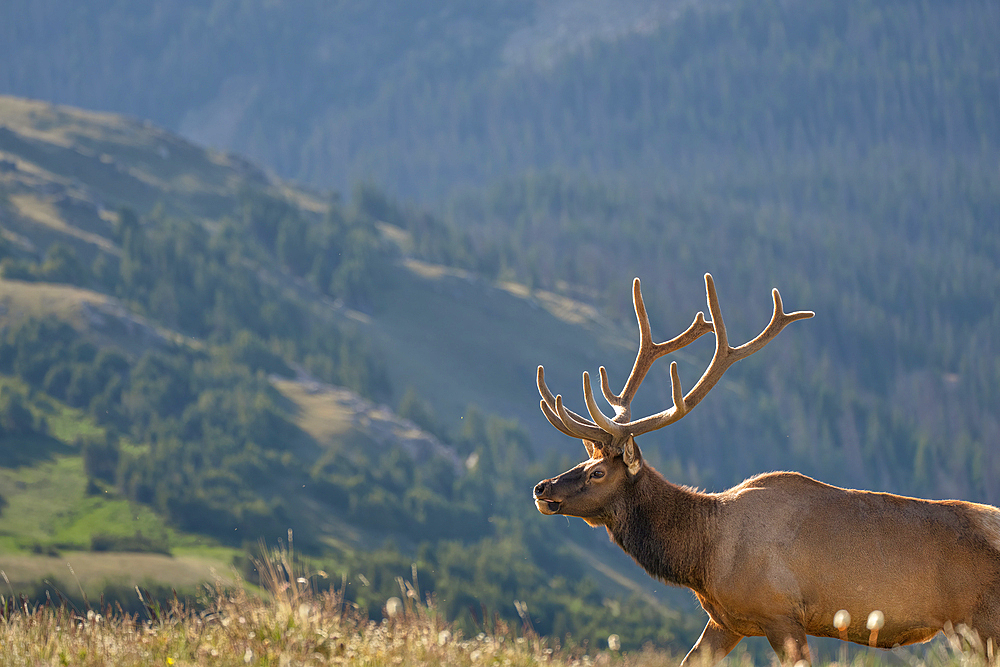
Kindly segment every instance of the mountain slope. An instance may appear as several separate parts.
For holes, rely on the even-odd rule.
[[[300,549],[330,561],[332,571],[364,574],[353,598],[378,610],[400,570],[417,561],[451,616],[465,615],[471,600],[508,607],[510,598],[528,601],[543,615],[536,627],[600,633],[614,610],[601,600],[647,583],[618,552],[577,559],[571,545],[540,556],[543,532],[530,502],[530,485],[544,474],[536,456],[557,444],[564,460],[577,454],[538,414],[533,369],[543,360],[555,380],[575,384],[579,367],[607,358],[627,364],[631,337],[584,303],[406,256],[416,239],[404,228],[376,217],[381,212],[404,226],[415,213],[381,209],[378,194],[363,188],[349,204],[332,201],[133,121],[39,103],[0,97],[7,110],[0,159],[0,371],[14,384],[0,399],[0,413],[22,416],[0,428],[0,533],[7,563],[33,572],[51,562],[44,553],[93,549],[167,551],[181,558],[228,559],[260,538],[279,539],[292,527]],[[629,610],[635,641],[694,631],[644,603]],[[39,503],[29,479],[59,478],[62,501],[28,531],[22,509]],[[523,571],[500,586],[475,584],[465,568],[470,550],[486,572],[515,557]],[[81,577],[96,586],[104,572],[101,559],[81,556]],[[130,506],[145,519],[135,524],[114,518]],[[67,431],[45,415],[65,412],[75,427]],[[36,449],[40,458],[22,457],[26,441]],[[573,580],[552,579],[553,566]],[[624,567],[616,578],[599,574]]]
[[[100,254],[120,258],[114,227],[120,207],[129,207],[143,215],[156,209],[159,215],[183,216],[212,227],[221,218],[239,215],[241,190],[259,186],[286,198],[307,215],[316,214],[329,204],[317,195],[280,182],[237,157],[206,151],[156,128],[119,117],[0,96],[4,122],[0,142],[0,157],[6,166],[0,177],[3,200],[3,233],[13,248],[41,258],[53,242],[69,244],[89,263]],[[314,308],[333,321],[348,321],[366,330],[387,349],[388,371],[400,396],[409,385],[419,386],[422,394],[440,393],[445,397],[441,410],[451,421],[460,417],[469,403],[523,420],[540,416],[534,403],[534,366],[545,360],[558,378],[562,368],[574,369],[613,350],[623,360],[628,357],[630,331],[605,319],[594,308],[548,292],[533,292],[513,283],[495,285],[472,274],[405,258],[392,270],[400,273],[378,297],[375,312],[360,313],[278,272],[270,278],[283,293],[314,300]],[[38,285],[25,293],[8,284],[6,294],[18,301],[15,310],[31,311],[33,300],[52,297],[48,309],[59,310],[58,303],[93,302],[96,309],[124,311],[128,306],[101,295]],[[405,233],[389,225],[382,225],[387,244],[407,244]],[[88,315],[82,311],[63,315],[81,325]],[[514,378],[496,377],[496,368],[517,374]],[[435,384],[451,390],[436,391]]]

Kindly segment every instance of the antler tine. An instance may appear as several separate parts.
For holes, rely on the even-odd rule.
[[[673,408],[677,414],[677,419],[685,415],[688,409],[685,402],[680,380],[676,361],[672,361],[670,366],[671,388],[672,396],[674,404]]]
[[[816,315],[813,311],[796,311],[789,313],[784,313],[782,300],[778,288],[772,289],[773,311],[771,320],[765,329],[755,338],[736,348],[732,348],[733,352],[738,354],[738,360],[747,357],[761,349],[786,326],[793,321],[810,318]]]
[[[610,405],[615,406],[620,402],[621,397],[611,391],[607,372],[604,366],[600,366],[599,369],[601,388],[603,394]]]
[[[641,282],[637,276],[633,282],[633,303],[640,331],[640,348],[654,345],[652,338],[648,316],[641,293]]]
[[[620,437],[628,435],[622,429],[621,425],[613,421],[603,414],[597,405],[591,385],[589,373],[584,371],[583,375],[584,395],[588,410],[595,424],[613,437]]]
[[[600,367],[601,390],[616,412],[614,419],[607,417],[597,405],[588,373],[583,373],[584,396],[592,421],[565,408],[561,395],[553,395],[545,384],[543,366],[538,366],[537,385],[542,398],[541,408],[546,418],[559,430],[565,434],[599,444],[609,454],[609,448],[619,451],[620,445],[629,435],[637,436],[677,421],[698,404],[717,383],[730,366],[762,349],[790,322],[815,316],[811,310],[785,313],[778,289],[772,290],[773,310],[770,322],[758,336],[738,347],[730,346],[713,278],[706,272],[705,279],[708,307],[712,320],[707,322],[702,312],[698,313],[689,327],[677,337],[662,343],[653,343],[647,313],[642,298],[639,278],[633,281],[633,300],[640,331],[640,345],[633,368],[621,394],[611,392],[606,368]],[[671,390],[673,404],[668,410],[629,422],[631,400],[655,359],[684,347],[710,331],[715,331],[716,349],[709,366],[689,393],[683,394],[676,361],[670,364]]]
[[[564,426],[576,437],[594,442],[605,444],[609,443],[613,435],[592,422],[576,419],[574,414],[567,410],[563,403],[561,395],[556,395],[556,413],[562,421]]]
[[[554,408],[555,402],[555,397],[548,388],[544,378],[544,367],[540,364],[537,369],[536,383],[540,394],[545,403],[551,408]]]
[[[621,425],[635,436],[660,428],[676,421],[698,404],[717,383],[730,366],[760,350],[791,322],[812,317],[816,314],[810,311],[784,312],[780,294],[776,288],[772,290],[774,306],[771,321],[760,334],[749,342],[735,348],[730,346],[713,278],[710,274],[705,274],[707,298],[716,336],[716,351],[708,367],[691,391],[678,402],[676,397],[679,390],[679,377],[676,382],[672,367],[672,389],[674,393],[675,406],[660,413]]]
[[[611,440],[611,435],[600,428],[597,424],[566,408],[563,404],[561,395],[553,395],[548,388],[544,378],[544,367],[540,365],[537,370],[537,385],[542,398],[541,407],[543,413],[550,423],[563,433],[572,437],[580,438],[604,444]]]
[[[575,433],[566,427],[565,427],[562,421],[552,410],[544,400],[540,400],[540,407],[543,414],[552,426],[564,434],[574,438],[580,437]]]
[[[685,402],[689,410],[702,400],[730,366],[762,349],[768,343],[786,326],[793,321],[814,317],[815,313],[811,311],[797,311],[785,314],[780,294],[776,288],[772,290],[773,306],[772,318],[763,331],[753,339],[735,348],[729,345],[714,282],[710,274],[706,274],[705,279],[710,311],[715,322],[716,338],[716,352],[708,368],[695,386],[685,398]]]
[[[554,396],[547,386],[544,379],[544,368],[540,365],[537,370],[537,385],[542,398],[549,408],[554,414],[558,414],[557,406],[558,396]],[[597,426],[586,418],[570,410],[564,408],[565,412],[570,416],[569,425],[574,423],[580,427],[587,428]],[[573,437],[581,437],[573,433]]]
[[[728,337],[725,324],[721,312],[721,308],[712,276],[706,272],[705,278],[707,298],[709,310],[711,314],[716,338],[716,358],[722,350],[723,357],[731,349],[728,344]]]
[[[610,389],[605,389],[605,373],[602,372],[602,388],[609,403],[619,409],[619,419],[629,420],[630,404],[641,383],[654,362],[660,357],[678,350],[690,344],[713,329],[712,324],[705,321],[703,312],[699,312],[691,324],[684,332],[672,339],[661,343],[653,342],[648,316],[642,297],[640,281],[637,277],[633,283],[633,301],[640,332],[640,345],[633,368],[621,393],[617,395],[611,394]]]

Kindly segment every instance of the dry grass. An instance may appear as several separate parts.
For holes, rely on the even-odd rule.
[[[93,245],[109,254],[120,256],[121,252],[116,245],[103,236],[89,232],[69,223],[59,211],[50,197],[45,197],[32,193],[9,195],[9,201],[20,215],[52,230],[75,238]]]
[[[164,610],[151,605],[144,618],[52,607],[7,609],[0,617],[0,665],[161,666],[212,665],[450,665],[475,667],[548,665],[574,667],[614,665],[641,667],[678,664],[680,658],[651,648],[631,654],[606,651],[588,652],[579,647],[567,647],[501,626],[494,632],[465,638],[436,615],[433,605],[409,604],[393,618],[378,624],[344,603],[337,592],[315,593],[305,583],[290,583],[283,594],[264,600],[241,591],[214,590],[208,606],[199,612],[177,603]],[[849,662],[850,667],[874,667],[880,664],[909,664],[915,667],[985,667],[988,662],[972,653],[963,653],[960,645],[941,644],[939,651],[930,651],[925,657],[886,661],[872,654],[859,655]],[[748,667],[753,664],[745,653],[728,660],[728,664]]]
[[[623,656],[613,653],[588,654],[580,647],[565,647],[497,622],[494,632],[465,637],[441,618],[432,602],[421,603],[413,586],[401,581],[401,599],[389,603],[395,613],[379,624],[345,601],[337,590],[318,592],[313,585],[323,574],[292,575],[291,554],[280,550],[258,565],[262,582],[273,593],[267,598],[256,597],[239,587],[228,589],[219,584],[197,606],[187,606],[176,600],[165,608],[147,603],[145,615],[131,616],[107,610],[80,610],[52,605],[33,607],[16,598],[5,597],[0,615],[0,665],[121,665],[404,665],[600,665],[623,664]]]
[[[200,555],[165,555],[153,553],[113,552],[81,552],[65,553],[57,557],[31,554],[0,554],[0,571],[11,579],[13,589],[18,590],[20,586],[48,579],[65,591],[74,591],[81,587],[88,595],[99,596],[99,591],[110,582],[125,586],[158,584],[191,590],[206,581],[219,580],[228,585],[234,585],[235,581],[223,559]]]
[[[0,665],[114,665],[125,667],[144,665],[176,666],[193,665],[451,665],[472,667],[548,665],[576,667],[610,665],[641,667],[678,664],[679,657],[650,648],[637,652],[594,651],[535,636],[528,628],[514,628],[497,620],[490,632],[467,638],[440,616],[431,600],[422,603],[420,593],[413,585],[400,579],[400,597],[387,602],[388,619],[376,623],[346,601],[337,590],[317,591],[315,584],[326,574],[301,572],[288,549],[272,550],[257,566],[262,583],[271,593],[268,597],[253,596],[242,587],[226,588],[220,583],[194,606],[175,600],[165,607],[145,601],[145,613],[133,616],[96,609],[82,610],[52,605],[33,607],[15,596],[0,596]],[[848,661],[843,651],[838,666],[863,667],[890,664],[918,667],[984,667],[994,663],[975,650],[976,638],[953,633],[922,655],[902,651],[884,661],[881,653],[861,652]],[[747,653],[738,652],[726,661],[735,667],[753,667]]]
[[[37,318],[53,316],[70,323],[81,330],[87,326],[88,321],[82,303],[98,309],[110,300],[106,296],[90,290],[70,286],[47,283],[34,283],[5,279],[0,279],[0,322],[7,324],[30,317]]]

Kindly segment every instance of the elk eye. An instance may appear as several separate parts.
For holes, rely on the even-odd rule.
[[[602,470],[596,470],[592,472],[591,477],[593,479],[597,479],[602,478],[605,474],[606,473]]]

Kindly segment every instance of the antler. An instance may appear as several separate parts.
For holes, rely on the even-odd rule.
[[[643,434],[661,428],[678,420],[698,404],[717,383],[730,366],[760,350],[792,321],[815,316],[811,311],[784,312],[778,289],[772,290],[774,305],[771,321],[757,337],[738,347],[730,347],[712,276],[705,273],[707,299],[712,321],[707,323],[700,311],[690,326],[681,335],[662,343],[653,343],[648,318],[641,295],[639,278],[633,282],[633,300],[640,331],[640,342],[635,364],[620,394],[611,391],[606,370],[600,367],[602,393],[616,412],[613,418],[607,417],[597,405],[591,386],[589,373],[583,372],[584,395],[591,420],[566,409],[560,395],[553,396],[545,384],[543,366],[538,367],[537,384],[542,397],[541,410],[550,423],[565,434],[599,444],[607,455],[619,453],[626,438]],[[715,354],[707,369],[691,391],[685,395],[682,391],[676,362],[671,362],[670,369],[673,406],[659,413],[630,422],[630,404],[642,381],[656,359],[690,344],[708,331],[714,331],[716,338]]]

